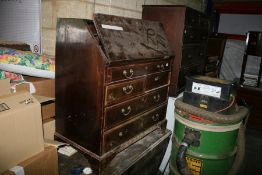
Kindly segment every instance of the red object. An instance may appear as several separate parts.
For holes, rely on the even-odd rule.
[[[225,2],[223,3],[215,3],[214,8],[218,13],[237,14],[262,14],[262,2]],[[227,39],[232,39],[245,41],[246,40],[246,36],[244,35],[231,34],[227,34],[223,33],[223,35],[227,37]]]
[[[208,120],[201,117],[189,114],[189,118],[196,121],[204,123],[215,123],[212,121]]]
[[[232,34],[220,33],[228,39],[232,39],[245,41],[246,40],[246,36],[244,35]]]
[[[262,2],[228,2],[226,3],[217,3],[214,5],[214,9],[219,13],[223,13],[240,14],[262,14]]]

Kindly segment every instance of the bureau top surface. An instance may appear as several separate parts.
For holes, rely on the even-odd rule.
[[[172,55],[166,35],[162,26],[159,22],[154,22],[152,21],[121,17],[109,15],[99,14],[94,14],[94,22],[99,38],[100,39],[106,55],[110,62],[126,60],[138,60],[143,59],[162,58],[166,58]]]

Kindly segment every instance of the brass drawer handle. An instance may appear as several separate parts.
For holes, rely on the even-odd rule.
[[[165,68],[164,64],[160,64],[162,65],[158,64],[157,67],[160,71],[163,71]]]
[[[128,85],[122,88],[122,89],[125,94],[131,94],[133,90],[134,89],[132,85]]]
[[[121,113],[125,116],[129,115],[131,112],[132,111],[131,106],[128,106],[127,109],[122,108],[121,111]]]
[[[123,70],[123,75],[127,78],[132,78],[134,72],[133,69],[129,69],[129,73],[128,74],[127,70]]]
[[[156,114],[152,116],[152,120],[155,122],[159,120],[159,114]]]
[[[119,132],[118,136],[119,134],[119,137],[121,137],[123,136],[123,132]]]
[[[158,81],[160,78],[161,77],[157,76],[154,78],[154,81]]]
[[[128,133],[128,129],[123,130],[125,131],[121,131],[118,133],[119,137],[121,137],[127,134]]]
[[[159,95],[161,94],[158,94],[153,97],[153,98],[155,102],[158,102],[159,101],[161,96]]]

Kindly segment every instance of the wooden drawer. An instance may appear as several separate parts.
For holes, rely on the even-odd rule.
[[[208,18],[202,17],[200,19],[200,28],[207,29],[209,28],[209,22]]]
[[[144,114],[133,120],[131,120],[122,125],[118,127],[108,131],[104,136],[104,143],[103,148],[104,152],[106,152],[125,142],[134,137],[138,134],[144,131],[151,126],[157,123],[165,118],[167,104],[164,104],[164,105]]]
[[[106,88],[105,97],[106,95],[105,101],[105,105],[107,105],[117,103],[122,101],[123,100],[127,99],[136,95],[141,94],[144,92],[145,82],[145,78],[142,78],[140,79],[129,81],[122,83],[115,84],[107,86]]]
[[[146,75],[147,72],[145,68],[147,64],[141,64],[139,65],[130,65],[122,67],[113,67],[108,69],[107,74],[107,81],[108,83],[121,80],[132,79],[141,76]]]
[[[199,29],[189,28],[185,28],[184,33],[184,44],[188,44],[201,43],[206,42],[208,37],[208,30],[206,29]]]
[[[193,46],[195,47],[184,47],[182,53],[183,55],[182,56],[181,67],[191,65],[193,63],[195,63],[200,64],[198,63],[205,60],[204,54],[205,56],[205,51],[204,47],[199,47]]]
[[[208,22],[208,18],[207,18],[202,14],[194,10],[192,10],[188,8],[186,12],[185,21],[185,26],[187,26],[189,28],[198,28],[207,29],[209,26]]]
[[[105,108],[105,119],[104,123],[105,129],[107,129],[111,128],[117,124],[127,120],[133,117],[138,114],[143,112],[164,102],[167,100],[167,96],[168,88],[167,86],[160,89],[147,94],[140,97],[135,98],[126,102]]]
[[[146,83],[146,90],[150,90],[155,88],[169,84],[169,78],[170,72],[163,72],[159,73],[153,74],[147,76]]]
[[[200,23],[199,24],[200,20],[200,15],[197,11],[189,9],[189,8],[186,9],[185,20],[185,25],[189,27],[190,28],[198,28]]]
[[[156,72],[170,71],[171,65],[170,60],[166,60],[166,61],[157,62],[147,65],[146,70],[147,68],[147,74],[158,73]]]
[[[136,78],[141,76],[145,76],[146,74],[150,74],[165,71],[169,71],[171,66],[170,64],[170,60],[165,60],[167,61],[162,61],[144,64],[130,65],[122,67],[112,67],[107,70],[107,83],[118,81],[131,79]]]

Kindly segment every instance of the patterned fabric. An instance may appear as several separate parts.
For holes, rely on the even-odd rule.
[[[21,74],[11,73],[13,72],[1,71],[0,69],[0,80],[3,79],[10,78],[10,82],[11,88],[12,90],[16,88],[15,87],[19,84],[24,83],[25,81],[22,75]]]
[[[11,82],[17,82],[25,80],[24,79],[22,75],[21,74],[11,73],[13,72],[1,71],[0,69],[0,79],[10,78]]]
[[[2,63],[18,65],[35,68],[37,69],[50,71],[55,72],[55,62],[53,59],[49,58],[45,55],[43,55],[35,54],[29,51],[22,51],[9,48],[1,47],[0,48],[0,63]]]

